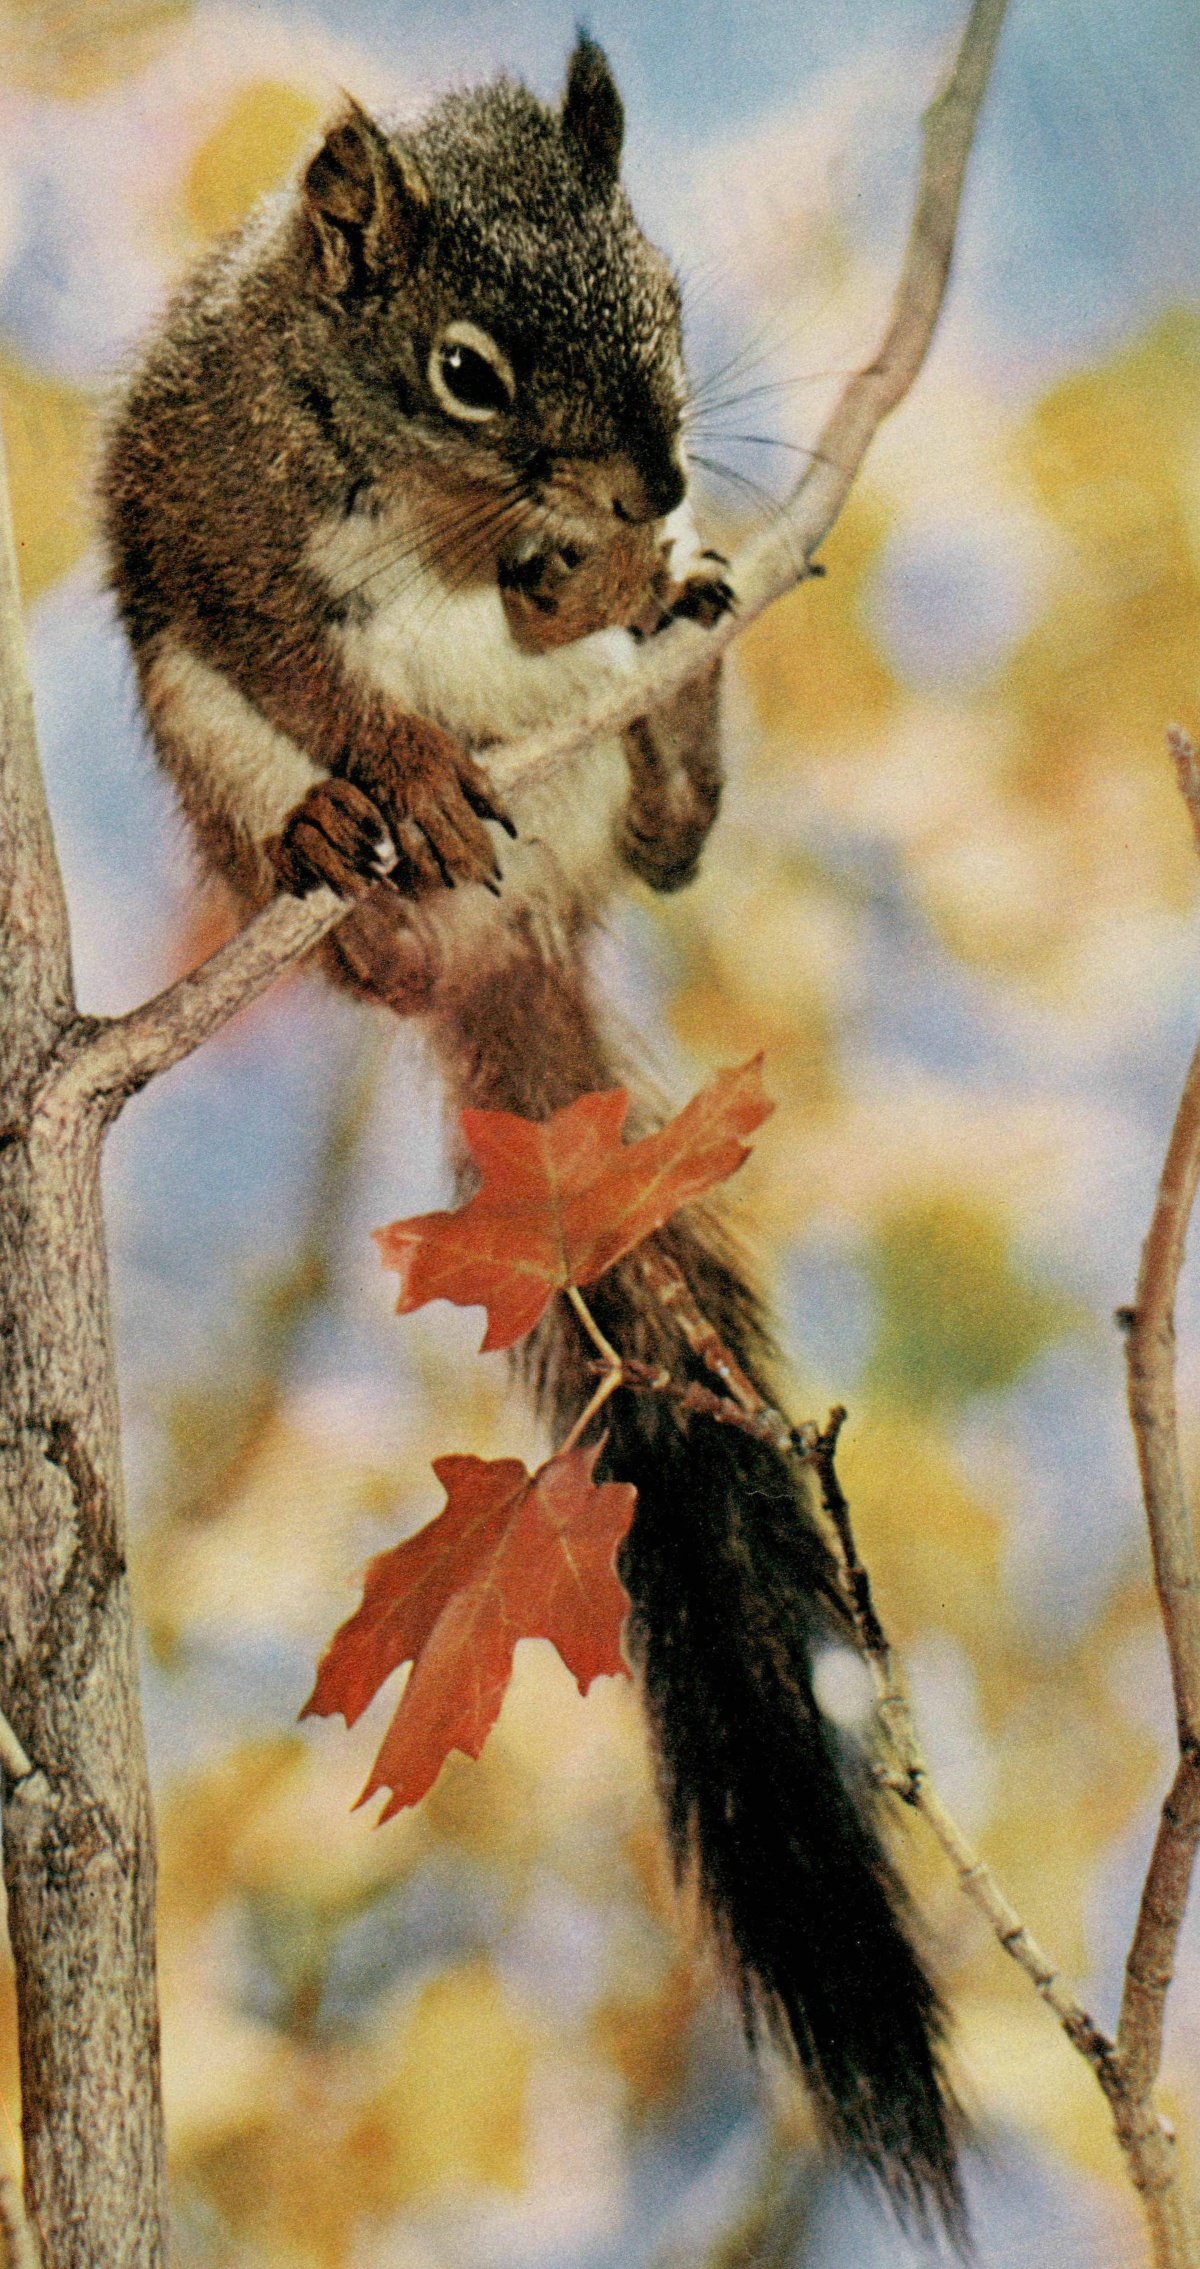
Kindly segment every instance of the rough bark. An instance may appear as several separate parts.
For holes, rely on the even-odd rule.
[[[0,986],[5,1004],[0,1041],[0,1705],[33,1766],[22,1778],[4,1772],[3,1842],[9,1930],[17,1974],[26,2203],[49,2269],[152,2269],[165,2260],[165,2182],[159,2093],[154,1941],[155,1858],[124,1547],[124,1507],[114,1369],[99,1192],[101,1113],[64,1111],[47,1082],[84,1035],[73,1002],[66,911],[37,763],[6,499],[0,547]]]

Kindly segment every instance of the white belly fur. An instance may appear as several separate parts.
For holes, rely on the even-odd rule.
[[[540,655],[523,652],[512,640],[499,589],[483,579],[455,590],[432,568],[416,564],[403,512],[383,520],[358,513],[324,525],[310,545],[309,562],[335,592],[355,588],[371,611],[363,621],[347,623],[338,634],[351,675],[385,694],[405,712],[432,718],[473,750],[486,772],[488,746],[545,727],[595,690],[597,665],[619,681],[633,666],[637,651],[625,632],[613,629]],[[561,917],[575,906],[594,912],[617,882],[616,832],[629,792],[628,770],[620,739],[607,736],[566,757],[552,776],[505,784],[505,801],[519,833],[516,842],[492,826],[503,878],[500,901],[475,886],[423,902],[417,921],[436,934],[440,964],[460,972],[477,956],[500,950],[517,914],[528,917],[548,953],[562,946]]]
[[[513,644],[496,586],[452,592],[430,574],[414,586],[411,561],[398,578],[405,587],[363,624],[342,629],[345,658],[353,677],[385,693],[407,712],[431,717],[471,747],[486,770],[487,745],[552,722],[580,691],[579,654],[602,650],[617,674],[626,669],[634,651],[624,632],[606,632],[545,655],[525,655]],[[616,834],[630,786],[621,740],[607,736],[567,756],[553,774],[506,786],[505,801],[519,833],[515,842],[491,825],[502,873],[501,897],[471,885],[427,899],[408,917],[431,937],[437,965],[458,981],[476,959],[505,955],[518,931],[533,932],[549,955],[565,947],[564,919],[578,909],[595,913],[617,881]],[[171,731],[163,752],[188,804],[197,792],[226,811],[242,834],[260,842],[275,831],[320,771],[295,744],[273,729],[221,674],[169,641],[149,673],[148,706]],[[380,544],[378,523],[349,521],[327,531],[318,563],[335,589],[354,581],[354,549]]]

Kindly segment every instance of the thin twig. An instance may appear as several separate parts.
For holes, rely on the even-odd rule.
[[[1089,2064],[1107,2098],[1130,2177],[1145,2209],[1156,2269],[1200,2269],[1189,2208],[1176,2176],[1175,2138],[1152,2102],[1152,2085],[1143,2080],[1139,2059],[1127,2053],[1122,2032],[1114,2043],[1064,1982],[1062,1974],[1034,1937],[932,1785],[910,1709],[853,1535],[853,1521],[835,1466],[835,1451],[846,1413],[837,1408],[809,1454],[841,1550],[847,1596],[876,1686],[878,1714],[893,1761],[882,1766],[877,1778],[923,1816],[969,1897],[1009,1956],[1059,2020],[1071,2045]]]
[[[708,1318],[703,1314],[680,1271],[661,1253],[646,1247],[638,1256],[643,1278],[663,1309],[672,1316],[689,1347],[724,1386],[729,1396],[747,1413],[769,1422],[765,1438],[777,1438],[780,1448],[793,1447],[793,1428],[787,1419],[768,1404],[722,1341]]]
[[[780,1446],[780,1427],[788,1424],[775,1409],[765,1403],[759,1411],[747,1410],[742,1404],[703,1386],[699,1381],[680,1381],[666,1367],[656,1367],[627,1357],[624,1361],[624,1384],[638,1392],[659,1394],[681,1411],[709,1417],[719,1424],[728,1425],[753,1437]],[[808,1453],[809,1442],[805,1428],[789,1428],[789,1446],[802,1456]]]
[[[1156,2262],[1200,2264],[1200,2237],[1177,2180],[1173,2138],[1156,2112],[1153,2095],[1161,2064],[1166,2001],[1200,1839],[1200,1563],[1179,1446],[1175,1383],[1175,1303],[1186,1238],[1200,1175],[1200,1044],[1187,1071],[1141,1259],[1135,1303],[1117,1314],[1125,1334],[1129,1411],[1137,1449],[1157,1592],[1170,1662],[1179,1752],[1177,1768],[1163,1806],[1127,1961],[1117,2037],[1124,2098],[1117,2108],[1117,2129],[1150,2215]],[[1194,745],[1178,726],[1166,736],[1181,790],[1200,848],[1200,765]]]
[[[873,1601],[869,1575],[858,1554],[848,1504],[836,1468],[836,1449],[848,1413],[840,1404],[831,1411],[824,1431],[814,1435],[808,1458],[818,1478],[824,1508],[835,1529],[843,1555],[845,1574],[860,1634],[869,1657],[886,1662],[890,1675],[890,1650]]]
[[[824,1431],[816,1436],[808,1459],[820,1483],[823,1503],[839,1541],[846,1594],[876,1687],[877,1709],[892,1761],[880,1768],[879,1779],[922,1815],[954,1868],[963,1891],[981,1911],[1005,1952],[1017,1963],[1062,2024],[1073,2044],[1092,2066],[1109,2096],[1116,2086],[1114,2045],[1062,1982],[1058,1968],[1033,1937],[945,1805],[931,1781],[897,1665],[873,1599],[868,1571],[861,1559],[854,1534],[850,1509],[836,1469],[836,1449],[847,1412],[839,1406],[832,1411]]]
[[[670,699],[760,613],[811,573],[810,558],[836,521],[879,424],[903,399],[921,367],[933,336],[947,283],[966,167],[1007,0],[974,0],[950,78],[923,118],[924,155],[904,265],[878,353],[846,385],[821,435],[809,469],[769,528],[740,548],[730,570],[736,608],[709,630],[684,620],[637,647],[630,641],[595,641],[575,662],[579,699],[550,729],[487,751],[487,768],[499,793],[556,771],[564,756],[596,737],[619,731]],[[297,900],[281,894],[208,962],[130,1015],[77,1033],[59,1079],[64,1102],[93,1104],[113,1116],[127,1096],[188,1054],[318,943],[349,909],[326,888]]]

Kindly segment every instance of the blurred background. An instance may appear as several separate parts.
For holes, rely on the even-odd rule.
[[[1157,1167],[1200,1012],[1198,861],[1164,750],[1169,721],[1200,730],[1200,23],[1189,0],[1014,0],[973,166],[947,320],[913,396],[882,435],[812,583],[741,639],[729,692],[730,797],[699,883],[675,902],[630,898],[601,942],[602,973],[678,1097],[761,1046],[778,1107],[735,1194],[774,1291],[798,1413],[851,1405],[841,1469],[940,1784],[1027,1920],[1109,2025],[1173,1736],[1111,1311],[1131,1295]],[[445,1199],[438,1098],[415,1038],[296,978],[130,1108],[109,1145],[108,1195],[150,1739],[162,1829],[164,2042],[180,2269],[871,2269],[915,2259],[875,2209],[822,2165],[786,2074],[755,2069],[668,1876],[635,1694],[602,1680],[584,1702],[548,1646],[523,1642],[503,1715],[478,1765],[452,1758],[425,1804],[379,1831],[352,1807],[395,1689],[356,1727],[295,1724],[325,1638],[356,1602],[362,1562],[438,1509],[431,1455],[536,1449],[498,1358],[476,1359],[480,1318],[439,1308],[396,1321],[369,1228]],[[170,797],[152,770],[94,544],[88,473],[104,393],[188,259],[290,171],[341,88],[399,110],[504,66],[554,95],[574,30],[567,0],[0,0],[0,378],[43,747],[85,1008],[122,1010],[220,941],[228,911],[198,884]],[[595,0],[589,23],[610,50],[629,105],[628,180],[641,216],[686,278],[704,525],[719,540],[760,522],[794,479],[838,382],[876,343],[910,211],[919,121],[961,21],[950,0]],[[979,2130],[969,2172],[981,2268],[1141,2262],[1141,2236],[1096,2086],[915,1828],[898,1841],[955,2014],[958,2069]],[[1200,2160],[1200,1931],[1192,1921],[1171,2006],[1165,2091],[1195,2180]],[[1200,1299],[1180,1315],[1187,1454],[1200,1466]],[[11,2008],[0,2043],[0,2085],[18,2115]]]

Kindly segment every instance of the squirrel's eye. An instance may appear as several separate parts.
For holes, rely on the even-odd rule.
[[[458,404],[473,411],[490,413],[502,411],[508,407],[508,392],[498,372],[483,357],[464,346],[457,344],[442,348],[439,367],[445,385]]]
[[[484,422],[511,408],[515,389],[508,361],[488,337],[474,326],[463,323],[452,325],[435,348],[429,364],[429,381],[443,408],[457,419],[473,422]]]

